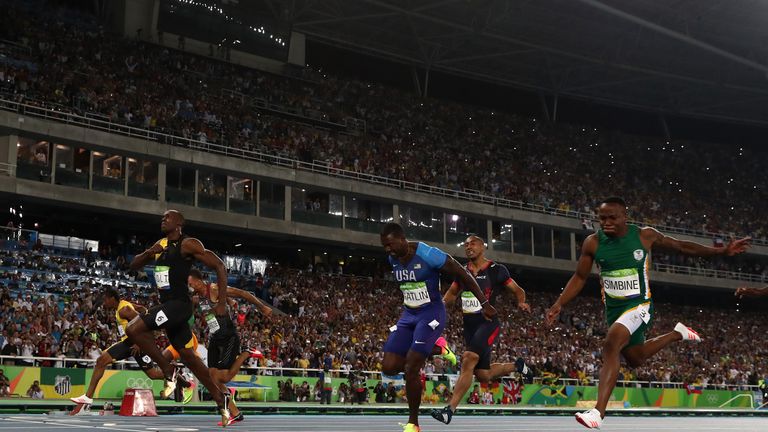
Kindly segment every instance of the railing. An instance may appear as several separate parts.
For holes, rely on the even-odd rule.
[[[0,109],[30,116],[151,141],[195,149],[201,151],[229,156],[306,171],[325,174],[330,176],[344,178],[442,197],[447,197],[512,209],[528,211],[575,219],[581,221],[585,219],[592,221],[595,216],[590,213],[560,209],[482,194],[475,191],[455,190],[369,174],[317,165],[290,158],[254,151],[234,148],[220,144],[204,142],[165,133],[82,116],[60,108],[52,109],[22,103],[0,98]],[[662,225],[644,224],[668,233],[683,234],[707,238],[722,237],[723,234]],[[758,245],[768,245],[768,239],[753,239],[752,243]]]
[[[53,367],[65,367],[84,366],[93,367],[97,359],[92,359],[57,357],[44,357],[0,355],[0,363],[5,364],[6,361],[27,361],[29,366],[38,366],[45,361],[55,362]],[[323,369],[280,367],[250,367],[242,366],[243,370],[255,371],[255,374],[294,377],[305,377],[323,372]],[[644,387],[663,388],[684,389],[687,384],[680,382],[642,381],[635,381],[619,380],[616,385],[624,387]],[[759,391],[759,387],[755,385],[730,384],[716,385],[711,384],[701,387],[705,390]],[[560,385],[583,385],[581,380],[569,378],[557,378],[553,384]],[[382,372],[369,370],[359,371],[354,371],[372,379],[381,379]],[[124,369],[128,366],[139,366],[134,360],[122,360],[113,363],[118,369]],[[338,377],[345,377],[349,371],[342,369],[332,369],[327,371]],[[432,374],[426,374],[427,378],[436,377],[456,376],[456,374]],[[543,377],[535,377],[532,382],[542,384],[548,379]],[[588,385],[597,385],[600,381],[589,377]]]
[[[768,277],[760,274],[754,274],[723,270],[708,269],[695,267],[664,264],[653,264],[654,270],[662,272],[681,274],[714,278],[737,280],[761,283],[765,283],[768,281]]]
[[[0,163],[0,174],[4,174],[10,176],[15,176],[16,166],[17,165],[6,163]]]
[[[691,383],[676,382],[654,381],[622,380],[617,380],[617,387],[633,387],[656,388],[684,389]],[[710,384],[700,387],[705,390],[759,391],[759,387],[755,385],[737,384]],[[536,377],[532,379],[534,383],[543,384],[550,381],[554,381],[553,385],[569,385],[574,386],[585,385],[583,380],[572,378],[558,378],[553,380],[548,378],[540,377]],[[586,385],[599,385],[599,379],[590,377],[586,379]]]

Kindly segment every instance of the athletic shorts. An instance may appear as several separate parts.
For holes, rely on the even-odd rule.
[[[140,315],[143,321],[150,330],[164,329],[169,340],[172,346],[178,351],[185,348],[192,348],[194,344],[193,336],[191,330],[187,321],[193,313],[193,304],[189,301],[174,299],[153,307],[149,309],[145,315]]]
[[[633,304],[622,307],[616,307],[606,308],[606,314],[607,322],[609,327],[615,323],[619,323],[628,329],[631,335],[629,342],[624,348],[645,344],[646,332],[652,327],[654,312],[653,303],[649,301],[639,304]]]
[[[221,370],[228,370],[241,352],[241,344],[239,335],[235,332],[228,333],[226,336],[218,336],[209,340],[208,349],[208,367]]]
[[[435,343],[442,333],[446,324],[447,319],[444,305],[441,303],[437,305],[433,304],[422,309],[415,310],[404,307],[401,316],[396,325],[390,328],[391,332],[384,346],[384,352],[390,352],[405,357],[409,350],[413,350],[427,357],[431,355]]]
[[[169,351],[172,355],[173,360],[178,360],[180,359],[180,355],[176,349],[171,345],[170,345],[165,348],[165,349]],[[197,353],[199,343],[197,338],[194,332],[192,332],[193,344],[193,345],[192,349]]]
[[[120,341],[110,346],[106,351],[110,355],[114,361],[120,361],[132,357],[131,350],[133,345],[129,342],[129,338],[125,340]],[[133,357],[141,369],[146,371],[153,367],[153,360],[148,356],[140,351],[137,355]]]
[[[464,335],[466,351],[469,351],[478,354],[480,358],[474,369],[490,370],[492,347],[496,340],[500,329],[500,321],[496,318],[489,321],[481,314],[472,314],[472,316],[464,315]]]

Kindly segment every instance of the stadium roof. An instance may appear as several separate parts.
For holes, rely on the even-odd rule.
[[[283,3],[276,0],[263,0],[276,12],[292,23],[294,30],[306,34],[308,38],[359,51],[393,59],[425,68],[538,91],[547,96],[561,95],[627,107],[680,115],[768,125],[768,11],[768,2],[753,0],[445,0],[420,1],[402,0],[297,0]]]

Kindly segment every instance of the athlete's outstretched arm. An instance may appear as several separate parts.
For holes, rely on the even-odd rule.
[[[735,296],[739,298],[750,297],[768,297],[768,286],[761,288],[739,287],[735,292]]]
[[[453,258],[450,256],[446,256],[446,260],[442,268],[442,270],[452,276],[466,289],[468,288],[480,302],[483,309],[483,313],[486,318],[490,319],[495,316],[497,312],[486,297],[474,278]]]
[[[211,251],[204,248],[202,244],[198,239],[192,238],[186,238],[182,245],[182,255],[192,255],[198,261],[202,263],[209,268],[215,270],[217,277],[217,286],[227,286],[227,270],[222,260],[215,254]],[[220,290],[218,297],[218,301],[214,309],[215,313],[219,315],[226,315],[227,297],[227,290]]]
[[[132,270],[138,270],[142,268],[149,263],[155,259],[155,255],[161,253],[164,249],[159,239],[152,247],[139,254],[134,257],[128,267]]]
[[[676,239],[665,235],[653,228],[647,227],[641,229],[641,237],[645,240],[650,241],[653,246],[664,250],[676,252],[686,255],[693,256],[706,257],[722,255],[731,256],[745,252],[750,246],[750,237],[730,241],[726,247],[715,247],[705,246],[694,242]]]
[[[460,289],[459,284],[454,281],[444,295],[443,301],[446,305],[450,305],[454,303],[458,296]]]
[[[272,314],[272,309],[268,306],[261,300],[256,297],[251,293],[240,289],[231,287],[227,287],[227,293],[232,297],[237,298],[241,298],[248,302],[257,306],[263,315],[268,316]]]
[[[556,301],[547,312],[546,320],[547,324],[552,324],[560,313],[561,309],[578,295],[583,288],[590,274],[594,261],[595,254],[597,250],[598,241],[596,236],[592,234],[585,239],[582,246],[582,251],[578,262],[576,271],[566,285],[563,291]]]

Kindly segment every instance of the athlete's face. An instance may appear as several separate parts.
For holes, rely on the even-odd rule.
[[[192,276],[188,276],[188,285],[197,292],[205,292],[205,283],[200,279]]]
[[[598,209],[598,216],[602,230],[604,231],[606,235],[615,235],[623,231],[626,226],[627,219],[626,208],[620,204],[612,203],[607,204],[602,204]]]
[[[118,302],[117,300],[110,296],[104,296],[104,300],[103,304],[107,309],[112,310],[116,309]]]
[[[176,230],[180,227],[180,220],[179,215],[177,212],[169,210],[164,213],[161,222],[161,231],[165,234],[171,233]]]
[[[381,243],[384,248],[386,253],[391,256],[395,258],[400,258],[405,257],[408,253],[408,243],[405,237],[399,237],[391,234],[386,236],[381,236]]]
[[[464,243],[464,247],[465,253],[468,259],[473,260],[479,257],[484,253],[485,245],[482,240],[475,236],[471,236],[466,239]]]

